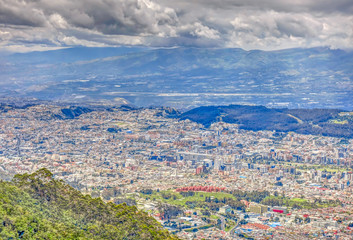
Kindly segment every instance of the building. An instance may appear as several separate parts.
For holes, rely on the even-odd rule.
[[[219,213],[222,214],[230,213],[232,210],[232,208],[230,206],[226,205],[224,206],[219,209]]]
[[[264,205],[255,203],[250,203],[249,207],[249,211],[255,213],[262,214],[268,211],[268,207]]]

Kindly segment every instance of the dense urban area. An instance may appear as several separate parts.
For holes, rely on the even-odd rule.
[[[273,131],[249,131],[240,129],[238,125],[221,122],[214,123],[208,128],[189,120],[179,120],[168,116],[174,109],[164,108],[150,108],[134,109],[127,107],[98,108],[94,110],[83,108],[65,108],[55,105],[31,105],[21,108],[3,107],[0,116],[0,177],[8,181],[16,174],[31,173],[43,168],[49,169],[57,180],[63,180],[83,193],[110,202],[134,205],[156,219],[167,229],[181,239],[291,239],[322,238],[351,239],[353,235],[353,205],[352,193],[353,139],[298,134],[291,132],[285,133]]]

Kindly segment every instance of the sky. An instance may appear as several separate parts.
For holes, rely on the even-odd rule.
[[[166,0],[0,0],[0,50],[19,52],[37,50],[44,50],[76,46],[102,47],[128,45],[139,45],[155,47],[169,47],[182,46],[232,48],[271,50],[299,47],[312,47],[323,46],[332,48],[353,49],[353,0],[180,0],[176,1]]]

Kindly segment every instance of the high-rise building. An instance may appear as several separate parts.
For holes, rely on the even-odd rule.
[[[264,205],[255,203],[250,203],[249,207],[249,211],[255,213],[262,214],[268,211],[268,207]]]

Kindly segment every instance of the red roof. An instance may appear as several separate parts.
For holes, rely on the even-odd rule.
[[[221,187],[207,186],[188,186],[190,187],[185,187],[177,188],[176,190],[177,192],[186,191],[200,191],[213,192],[217,192],[224,191],[225,189],[224,187],[220,188]]]
[[[266,225],[257,223],[249,223],[245,225],[244,228],[256,228],[264,230],[268,230],[270,227]]]
[[[273,212],[281,213],[285,212],[283,210],[273,209]]]

